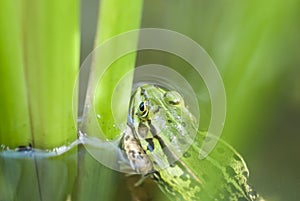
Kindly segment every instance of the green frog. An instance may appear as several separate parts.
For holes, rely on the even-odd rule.
[[[159,186],[162,191],[172,200],[184,200],[188,201],[199,200],[233,200],[247,200],[251,201],[257,199],[257,195],[247,183],[249,173],[244,161],[238,153],[230,146],[226,142],[220,141],[210,155],[202,161],[198,158],[200,151],[201,144],[208,135],[208,132],[198,132],[198,123],[194,116],[186,105],[183,98],[178,92],[166,89],[159,86],[149,84],[145,84],[138,87],[134,92],[131,98],[128,117],[128,126],[123,135],[120,145],[127,158],[133,173],[141,174],[143,178],[150,176]],[[143,179],[137,184],[141,184]]]

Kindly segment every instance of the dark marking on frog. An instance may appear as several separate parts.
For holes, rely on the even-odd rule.
[[[128,141],[130,137],[131,136],[127,135],[125,137],[125,141]]]
[[[153,111],[153,115],[154,114],[158,113],[161,107],[160,106],[156,106],[155,110]]]
[[[137,157],[137,159],[143,159],[144,158],[141,152],[139,150]],[[147,164],[149,161],[146,161]]]
[[[141,94],[139,95],[144,96],[145,94],[145,89],[141,88]]]
[[[188,180],[188,176],[184,173],[183,174],[179,176],[181,180],[182,179],[183,181],[187,181]]]
[[[176,183],[172,178],[171,183],[176,184]]]
[[[135,154],[136,154],[134,150],[130,150],[129,153],[129,155],[130,153],[132,157],[135,158],[136,157]]]
[[[226,168],[226,172],[231,176],[237,175],[236,174],[236,173],[234,169],[232,167],[228,166]]]
[[[157,132],[155,127],[151,124],[151,120],[148,120],[148,124],[150,128],[150,131],[153,137],[157,136]]]
[[[162,180],[161,179],[161,176],[159,172],[158,171],[154,171],[151,176],[153,180],[158,181]]]
[[[183,155],[183,157],[187,158],[191,156],[191,154],[187,152],[186,151]]]
[[[235,160],[240,161],[241,161],[241,158],[236,154],[234,154],[233,157]]]
[[[176,157],[174,155],[167,146],[161,137],[158,135],[156,130],[154,126],[152,125],[150,119],[148,122],[150,129],[150,131],[153,137],[158,140],[159,144],[160,144],[161,148],[166,156],[169,163],[171,163],[176,160]]]
[[[242,172],[242,175],[247,178],[249,177],[249,172],[245,170]]]
[[[148,142],[147,151],[148,149],[151,153],[155,148],[154,145],[153,138],[146,138],[148,139],[144,139]]]
[[[146,90],[143,88],[141,88],[141,92],[140,95],[145,97],[146,101],[148,99],[148,95],[146,94]]]

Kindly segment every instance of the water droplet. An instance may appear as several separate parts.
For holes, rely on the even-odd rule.
[[[97,119],[100,119],[102,117],[100,116],[102,115],[98,114],[96,115]]]

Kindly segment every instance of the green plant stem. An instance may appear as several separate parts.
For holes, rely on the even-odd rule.
[[[121,57],[113,63],[105,73],[102,80],[101,80],[96,88],[95,99],[95,112],[100,115],[99,123],[103,131],[107,138],[111,139],[120,134],[120,130],[116,124],[115,119],[116,118],[121,122],[126,122],[127,119],[128,105],[130,98],[133,74],[129,75],[122,86],[117,86],[122,77],[131,70],[133,70],[135,65],[136,53],[134,52]],[[121,0],[103,0],[101,3],[96,38],[95,43],[95,47],[102,44],[117,35],[127,31],[139,28],[142,14],[142,0],[134,0],[129,3]],[[111,108],[113,93],[117,87],[117,96],[115,98],[119,101],[113,106],[117,108],[117,116],[114,117]],[[137,36],[130,41],[125,45],[137,47],[138,37]],[[110,49],[111,53],[112,54],[117,51],[118,45],[114,49]],[[109,55],[110,51],[105,53]],[[95,68],[98,65],[94,65]]]
[[[26,95],[26,90],[24,70],[22,50],[21,19],[20,13],[21,9],[19,1],[13,1],[5,0],[0,2],[0,77],[0,145],[4,145],[10,148],[14,148],[18,146],[27,146],[31,141],[31,137],[29,116],[28,103]]]
[[[40,148],[45,148],[49,149],[66,144],[76,138],[76,120],[73,119],[72,103],[74,83],[78,71],[79,61],[79,1],[69,0],[49,0],[45,1],[35,0],[29,0],[23,3],[24,43],[25,65],[27,81],[28,95],[31,125],[31,130],[33,138],[33,146]]]
[[[122,76],[126,73],[134,68],[136,54],[132,53],[118,60],[111,65],[108,71],[106,71],[103,79],[97,87],[97,76],[99,72],[103,71],[105,67],[97,52],[94,54],[93,63],[90,75],[88,93],[84,112],[85,120],[88,135],[95,135],[100,137],[104,137],[96,131],[95,125],[90,123],[89,119],[94,115],[91,105],[95,107],[96,113],[101,115],[99,122],[107,138],[113,138],[121,133],[119,129],[113,125],[115,124],[111,108],[112,94]],[[121,0],[102,0],[100,6],[100,12],[98,20],[97,32],[95,42],[95,47],[102,44],[107,40],[123,32],[139,28],[141,18],[142,0],[134,0],[129,4]],[[76,200],[80,201],[93,199],[95,195],[100,195],[103,200],[111,200],[115,197],[117,189],[115,184],[119,182],[116,172],[101,165],[89,155],[87,151],[84,151],[79,159],[81,166],[78,172],[79,173],[76,189],[73,195]],[[128,81],[123,87],[119,88],[118,93],[121,98],[117,115],[125,122],[126,120],[131,88],[132,76],[125,81]],[[130,47],[137,46],[138,36],[129,42]],[[109,49],[109,52],[106,52],[107,55],[113,55],[118,50],[116,45],[115,49]],[[95,88],[96,92],[94,93]]]

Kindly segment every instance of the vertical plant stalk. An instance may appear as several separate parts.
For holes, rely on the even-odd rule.
[[[73,117],[72,105],[73,91],[78,70],[79,62],[79,1],[69,0],[62,1],[58,0],[49,1],[29,0],[23,3],[24,50],[25,58],[25,65],[27,82],[31,129],[34,147],[50,149],[59,146],[64,145],[76,139],[76,121]],[[75,115],[78,112],[74,111]]]
[[[107,138],[112,139],[121,133],[121,131],[115,123],[115,117],[120,122],[126,123],[128,108],[133,77],[132,73],[128,76],[126,78],[122,85],[118,85],[120,80],[125,74],[134,69],[136,57],[136,53],[132,52],[124,56],[120,55],[121,56],[118,60],[114,61],[104,73],[104,76],[99,80],[97,68],[104,68],[107,66],[103,66],[103,60],[99,59],[97,54],[91,69],[90,84],[88,91],[90,99],[87,100],[88,105],[93,104],[96,114],[88,114],[91,115],[97,115],[99,117],[98,122],[103,132]],[[115,36],[120,34],[140,27],[142,12],[142,0],[135,0],[128,4],[127,2],[120,0],[103,0],[100,5],[100,9],[95,42],[95,47],[104,44],[111,39]],[[106,55],[115,55],[120,46],[133,47],[137,47],[138,39],[138,34],[134,38],[132,37],[130,41],[121,41],[112,48],[105,52]],[[113,97],[117,99],[117,103],[113,105],[118,114],[113,114],[111,109]]]
[[[97,74],[104,68],[103,61],[96,56],[100,55],[94,53],[93,63],[91,67],[87,97],[84,110],[84,117],[88,119],[92,118],[94,106],[101,117],[99,122],[107,138],[112,138],[120,134],[120,130],[113,127],[114,121],[111,109],[112,94],[120,79],[126,73],[134,68],[135,60],[135,53],[123,57],[114,63],[106,73],[104,78],[97,87]],[[116,197],[116,184],[118,180],[116,172],[102,165],[88,154],[86,150],[80,153],[79,159],[81,167],[79,170],[77,184],[72,196],[76,201],[84,201],[93,199],[100,196],[104,200],[114,200]],[[123,32],[139,28],[141,18],[142,0],[133,0],[130,4],[120,0],[101,0],[95,43],[95,47],[99,46],[109,39]],[[123,114],[124,121],[126,121],[129,100],[130,96],[132,77],[130,77],[125,85],[117,91],[121,95],[120,114]],[[85,123],[84,127],[88,130],[88,135],[96,135],[100,137],[96,132],[95,125],[85,119]],[[131,41],[130,48],[133,45],[137,46],[138,36]],[[116,51],[118,47],[111,49],[104,54],[111,55]]]
[[[19,1],[9,1],[5,0],[0,2],[0,77],[0,140],[0,144],[10,148],[15,148],[19,146],[28,146],[31,142],[31,136],[28,105],[26,94],[26,87],[25,82],[22,49],[21,18],[20,12],[21,8]]]

